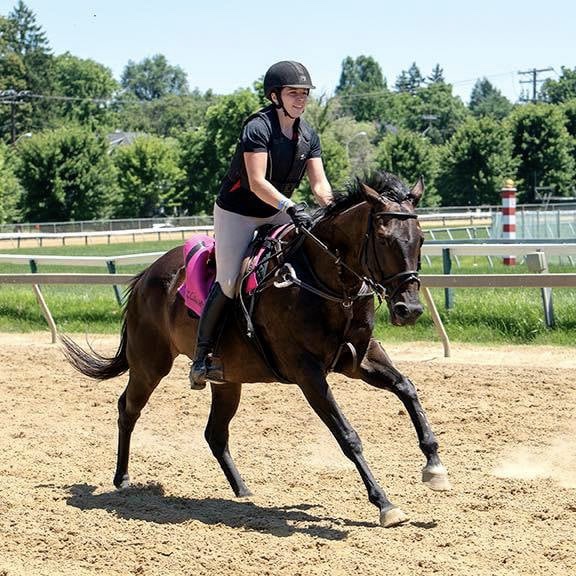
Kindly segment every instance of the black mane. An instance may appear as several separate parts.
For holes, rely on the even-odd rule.
[[[402,181],[396,175],[382,171],[376,171],[361,178],[358,177],[348,182],[343,191],[335,191],[333,202],[329,205],[319,210],[315,217],[322,217],[334,214],[339,213],[364,201],[362,183],[378,192],[381,195],[390,200],[400,203],[408,198],[410,191]]]

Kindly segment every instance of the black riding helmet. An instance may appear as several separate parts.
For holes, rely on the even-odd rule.
[[[305,66],[298,62],[292,61],[281,61],[272,65],[265,74],[264,81],[264,91],[267,98],[272,101],[271,95],[276,91],[279,102],[275,107],[284,109],[284,113],[289,116],[284,107],[280,95],[280,90],[285,86],[310,89],[315,88],[313,84],[309,73]]]

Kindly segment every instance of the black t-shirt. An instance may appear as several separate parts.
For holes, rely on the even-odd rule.
[[[299,120],[296,124],[298,139],[291,140],[282,133],[276,110],[270,106],[250,118],[243,127],[239,141],[227,175],[222,181],[217,201],[218,206],[228,211],[252,217],[266,217],[274,215],[278,210],[259,199],[249,188],[243,156],[244,152],[265,152],[269,155],[266,178],[279,190],[290,197],[303,176],[307,159],[321,156],[321,148],[318,136],[304,120]],[[294,158],[297,150],[298,157]]]

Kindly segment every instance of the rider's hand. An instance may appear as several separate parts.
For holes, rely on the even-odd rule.
[[[303,228],[307,229],[311,228],[313,224],[313,220],[310,214],[306,210],[307,207],[305,203],[299,203],[291,206],[286,210],[287,214],[290,216],[293,222],[297,228]]]

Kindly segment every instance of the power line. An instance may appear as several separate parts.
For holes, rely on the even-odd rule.
[[[531,101],[536,103],[537,97],[537,84],[544,81],[538,79],[538,74],[545,72],[555,71],[552,67],[548,67],[543,69],[538,69],[534,68],[530,70],[524,71],[519,71],[518,74],[523,75],[529,75],[532,77],[531,80],[520,80],[520,84],[532,84],[532,96]]]
[[[98,104],[107,104],[111,102],[111,99],[66,96],[34,94],[29,91],[17,91],[13,89],[0,90],[0,104],[5,103],[21,103],[26,99],[39,99],[46,100],[67,101],[88,102]]]

